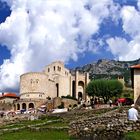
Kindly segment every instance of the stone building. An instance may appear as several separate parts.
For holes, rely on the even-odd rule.
[[[35,108],[39,106],[47,101],[47,98],[53,98],[58,97],[65,96],[69,95],[78,99],[79,98],[86,100],[87,96],[85,92],[85,88],[86,86],[89,82],[89,74],[87,73],[82,74],[77,71],[75,74],[72,74],[66,67],[65,69],[64,63],[60,61],[58,61],[51,63],[52,64],[46,66],[42,72],[32,72],[26,73],[20,76],[20,100],[16,102],[15,103],[15,110],[25,109],[27,110],[30,108]]]
[[[131,72],[132,82],[132,86],[134,89],[134,103],[138,104],[139,106],[140,104],[140,64],[132,66],[131,67]]]
[[[18,100],[20,98],[14,93],[2,93],[0,97],[0,103],[7,104],[5,103],[9,103],[13,104],[14,99],[15,100]]]

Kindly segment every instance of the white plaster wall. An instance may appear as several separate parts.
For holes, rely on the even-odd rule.
[[[46,91],[47,89],[46,93],[46,97],[48,97],[48,96],[52,98],[56,97],[57,93],[56,90],[56,86],[55,81],[53,81],[49,79],[47,82],[47,87]]]
[[[61,76],[60,78],[59,76],[59,97],[64,96],[70,95],[70,82],[69,78],[71,77],[67,76],[65,77]]]
[[[135,103],[140,94],[140,70],[138,69],[134,69],[134,101]]]

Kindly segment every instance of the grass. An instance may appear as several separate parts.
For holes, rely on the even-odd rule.
[[[0,140],[75,140],[71,138],[70,137],[66,131],[53,131],[55,130],[51,131],[52,130],[48,131],[36,132],[31,132],[27,130],[23,130],[23,131],[11,133],[3,134],[5,135],[0,136]]]
[[[20,123],[13,124],[9,124],[5,126],[1,127],[0,128],[1,130],[5,128],[11,129],[12,128],[19,128],[23,126],[27,127],[26,128],[22,130],[14,132],[8,132],[1,135],[0,136],[0,140],[75,140],[69,136],[67,131],[65,130],[55,130],[49,129],[51,130],[41,130],[43,131],[38,130],[36,131],[28,129],[27,126],[30,125],[41,124],[48,121],[52,121],[45,125],[39,126],[39,127],[43,128],[48,127],[63,127],[68,126],[68,124],[64,122],[59,118],[58,117],[46,118],[45,117],[41,119],[43,120],[39,120],[29,121],[30,120],[20,122]],[[37,128],[38,126],[34,127]],[[57,121],[59,122],[56,122]]]
[[[130,132],[125,135],[125,140],[140,140],[140,132]]]
[[[19,128],[23,126],[27,126],[26,127],[29,125],[35,125],[43,123],[47,122],[46,123],[48,122],[46,121],[53,121],[57,120],[61,122],[61,119],[59,117],[53,116],[51,117],[53,118],[44,116],[42,117],[38,120],[34,120],[32,121],[28,120],[24,120],[24,121],[13,124],[8,124],[4,126],[2,126],[1,125],[0,130],[3,129],[10,128],[8,129],[13,128]],[[51,123],[55,123],[57,122],[53,122]]]

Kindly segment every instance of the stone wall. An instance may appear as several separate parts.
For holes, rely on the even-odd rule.
[[[64,103],[64,107],[67,108],[69,108],[69,105],[71,105],[71,107],[75,104],[77,104],[77,101],[75,100],[65,98],[61,98],[58,97],[54,98],[53,103],[54,101],[53,105],[54,103],[54,108],[57,108],[60,104],[61,106],[62,101]]]
[[[80,137],[84,139],[88,139],[98,140],[102,139],[107,140],[118,140],[118,139],[120,140],[123,135],[128,132],[133,131],[139,131],[140,129],[140,121],[136,122],[128,121],[127,118],[127,114],[126,112],[120,113],[116,111],[111,111],[113,112],[102,115],[85,119],[83,120],[73,121],[70,125],[69,134],[73,136]]]
[[[29,72],[31,73],[27,73],[20,76],[20,99],[31,99],[29,98],[36,99],[46,99],[46,93],[47,79],[47,75],[43,74],[44,73],[34,72]]]

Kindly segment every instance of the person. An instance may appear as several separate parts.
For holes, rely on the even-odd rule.
[[[112,105],[112,101],[113,100],[109,99],[109,104],[111,108]]]
[[[138,117],[138,112],[136,108],[135,110],[135,106],[136,105],[132,104],[130,109],[128,111],[128,120],[137,121],[139,116]]]
[[[94,108],[95,106],[94,107],[95,103],[94,105],[94,100],[93,97],[90,101],[91,107]]]

